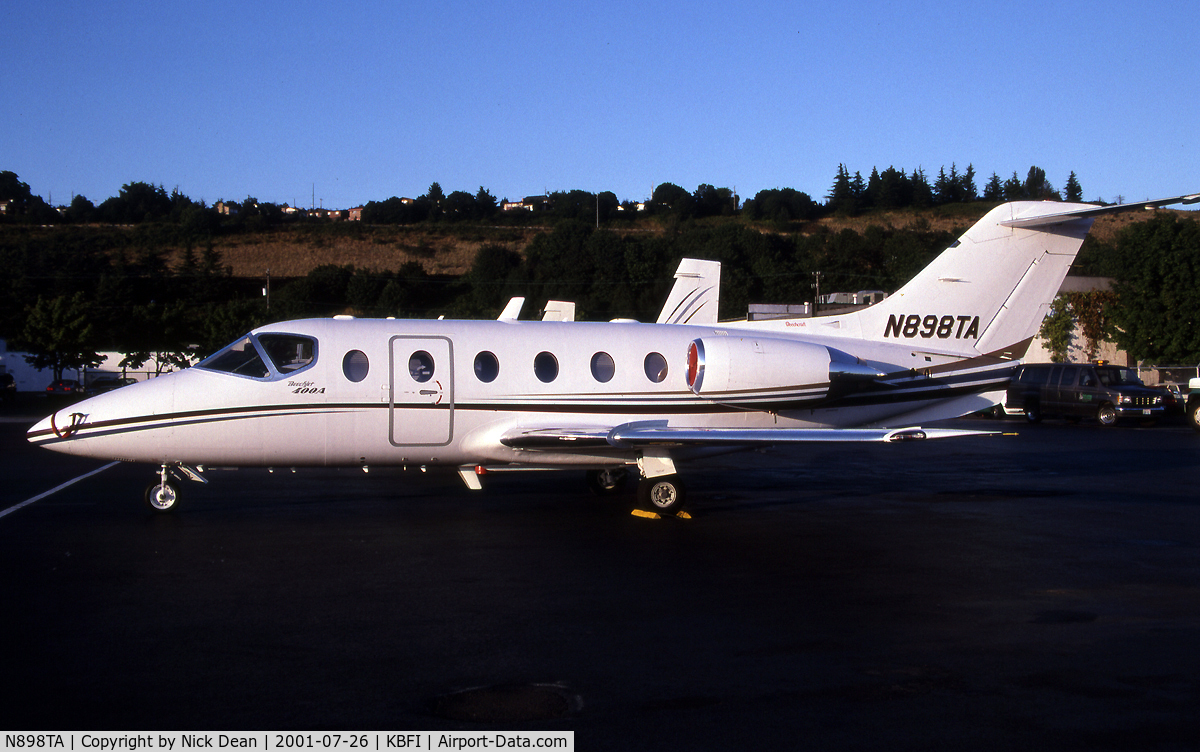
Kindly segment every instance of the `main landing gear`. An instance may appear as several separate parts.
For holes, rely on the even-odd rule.
[[[657,477],[644,479],[639,483],[637,494],[639,503],[646,508],[661,514],[666,513],[674,514],[680,511],[686,502],[686,489],[679,475],[667,475]]]
[[[636,493],[638,506],[647,511],[665,515],[675,515],[681,511],[686,502],[686,489],[680,475],[671,473],[649,478],[641,478],[638,483]],[[611,467],[587,471],[587,482],[590,490],[598,496],[614,496],[623,492],[634,474],[628,467]]]

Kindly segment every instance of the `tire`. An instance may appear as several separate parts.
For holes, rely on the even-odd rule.
[[[1036,424],[1041,422],[1043,417],[1040,407],[1040,403],[1036,400],[1031,400],[1026,402],[1024,408],[1026,421],[1031,424]]]
[[[1099,408],[1097,412],[1097,419],[1102,426],[1112,426],[1116,424],[1117,420],[1117,413],[1115,407],[1110,403],[1104,403]]]
[[[1189,422],[1195,431],[1200,431],[1200,400],[1197,400],[1188,406],[1187,413]]]
[[[179,499],[179,490],[175,483],[168,481],[164,484],[160,481],[153,483],[147,487],[144,496],[144,501],[150,509],[157,513],[166,513],[173,512],[177,507]]]
[[[596,495],[609,496],[621,493],[626,485],[629,473],[627,468],[621,467],[613,467],[587,471],[587,481],[589,489]]]
[[[681,510],[686,500],[685,488],[678,475],[668,475],[643,480],[639,483],[638,492],[638,500],[641,505],[650,510],[661,513],[674,513]]]

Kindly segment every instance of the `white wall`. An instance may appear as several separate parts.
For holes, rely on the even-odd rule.
[[[0,338],[0,371],[13,374],[18,391],[44,391],[47,385],[53,381],[53,373],[48,370],[35,368],[27,363],[24,357],[25,353],[8,349],[6,340]],[[64,370],[62,377],[88,383],[101,375],[122,375],[140,380],[151,378],[155,375],[155,360],[151,360],[139,371],[128,370],[123,375],[119,363],[125,357],[123,353],[110,352],[101,354],[105,359],[97,369],[87,369],[86,373],[73,369]]]

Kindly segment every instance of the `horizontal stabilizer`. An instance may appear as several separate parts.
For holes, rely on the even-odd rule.
[[[1191,194],[1156,200],[1106,206],[1096,206],[1044,215],[1027,217],[1021,217],[999,222],[1001,226],[1024,228],[1047,226],[1075,220],[1090,218],[1102,215],[1138,210],[1150,210],[1173,204],[1191,204],[1200,202],[1200,194]]]

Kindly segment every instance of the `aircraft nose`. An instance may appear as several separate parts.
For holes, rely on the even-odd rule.
[[[47,433],[52,433],[50,416],[39,421],[29,428],[26,435],[27,441],[33,443],[37,443],[38,438]]]
[[[29,428],[26,435],[28,442],[36,444],[45,444],[52,441],[58,441],[72,437],[88,422],[90,411],[87,406],[90,400],[58,409]]]

